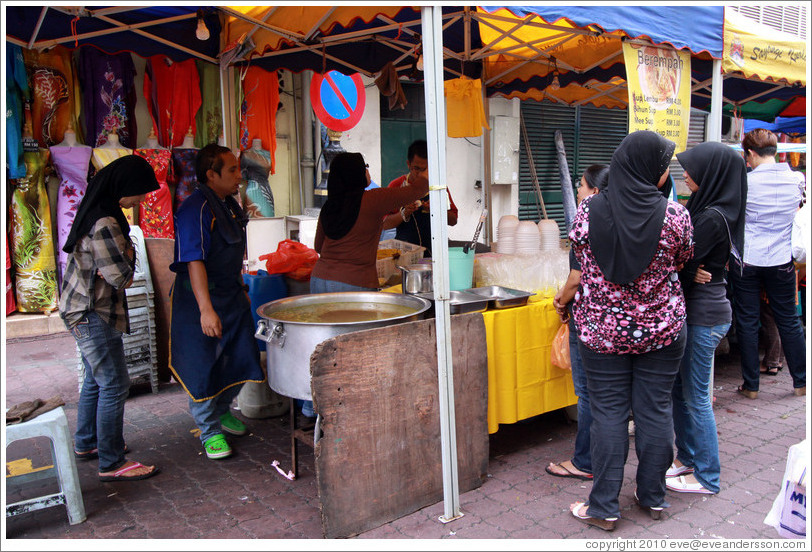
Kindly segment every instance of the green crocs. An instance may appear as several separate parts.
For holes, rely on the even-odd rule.
[[[220,417],[221,428],[228,433],[238,436],[242,436],[247,434],[248,430],[245,424],[235,417],[228,411]]]
[[[204,442],[204,448],[209,459],[219,459],[228,457],[233,453],[223,434],[218,434],[211,437]]]

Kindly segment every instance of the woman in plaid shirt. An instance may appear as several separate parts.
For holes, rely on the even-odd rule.
[[[135,252],[129,237],[129,226],[122,209],[138,205],[148,193],[159,188],[154,172],[146,159],[130,155],[115,160],[98,172],[89,185],[78,211],[63,249],[69,254],[60,301],[60,314],[66,326],[73,334],[81,353],[85,374],[78,405],[77,428],[74,438],[76,458],[83,460],[98,458],[100,481],[128,481],[144,479],[158,473],[159,468],[124,459],[126,447],[123,435],[124,403],[128,395],[130,382],[123,347],[122,332],[129,332],[125,290],[132,282],[135,265]]]

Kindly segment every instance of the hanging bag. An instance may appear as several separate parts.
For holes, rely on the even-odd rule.
[[[553,339],[551,350],[551,363],[559,368],[567,370],[571,370],[571,363],[569,345],[569,325],[565,323],[560,326]]]

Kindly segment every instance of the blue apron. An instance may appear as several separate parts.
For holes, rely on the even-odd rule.
[[[247,382],[264,382],[265,378],[261,365],[249,300],[246,295],[241,275],[241,270],[246,242],[244,232],[241,244],[229,245],[221,236],[215,219],[211,232],[209,252],[205,264],[212,304],[222,323],[222,338],[210,337],[203,333],[200,323],[200,311],[192,289],[188,271],[182,271],[177,274],[171,293],[170,369],[189,395],[198,403],[215,397],[230,387]]]

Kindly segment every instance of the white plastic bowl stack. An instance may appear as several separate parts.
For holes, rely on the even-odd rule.
[[[515,230],[519,223],[518,217],[514,215],[505,215],[500,218],[497,228],[497,235],[496,252],[503,254],[514,254],[516,245],[515,238]]]
[[[558,250],[560,248],[559,227],[556,221],[552,219],[543,219],[538,224],[538,231],[540,238],[540,245],[539,249],[542,251]]]
[[[540,249],[540,234],[538,228],[534,222],[530,221],[522,221],[516,226],[515,233],[515,254],[536,254]]]

